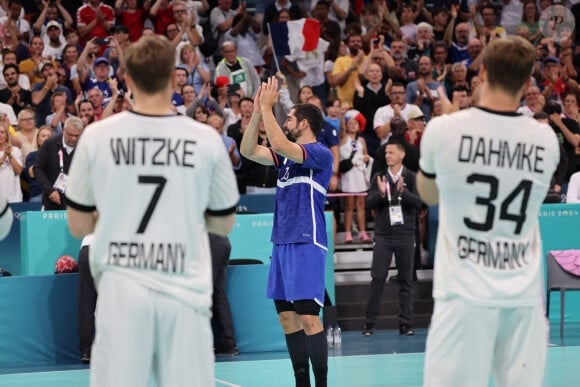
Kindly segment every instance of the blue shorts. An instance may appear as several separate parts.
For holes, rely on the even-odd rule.
[[[313,300],[318,304],[322,306],[324,303],[325,285],[325,264],[327,251],[313,244],[275,244],[273,248],[272,257],[270,266],[267,290],[267,297],[276,300],[294,301],[297,300]]]

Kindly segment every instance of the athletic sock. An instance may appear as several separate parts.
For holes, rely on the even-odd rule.
[[[285,335],[288,350],[294,371],[296,382],[296,387],[310,387],[309,360],[307,351],[306,336],[303,329],[299,331],[291,334]]]
[[[316,387],[327,387],[328,359],[328,350],[326,336],[324,330],[314,335],[306,336],[306,342],[307,352],[311,362],[315,378]]]

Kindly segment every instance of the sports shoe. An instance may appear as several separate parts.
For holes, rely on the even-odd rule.
[[[239,355],[240,352],[239,351],[237,347],[238,346],[236,346],[226,349],[216,349],[215,352],[215,356],[222,357],[224,357],[231,356],[231,357]]]
[[[408,336],[413,336],[415,332],[414,331],[412,327],[408,324],[404,323],[399,325],[399,331],[401,335]]]
[[[86,353],[82,353],[81,356],[81,362],[84,364],[89,364],[91,359],[90,356],[90,354]]]
[[[352,233],[350,232],[346,232],[345,235],[344,242],[345,244],[349,244],[352,243],[353,239],[352,238]]]
[[[366,243],[370,242],[371,240],[367,233],[364,231],[363,231],[359,233],[358,237],[358,241]]]
[[[374,325],[369,323],[365,323],[362,335],[366,337],[369,337],[373,335],[375,330]]]

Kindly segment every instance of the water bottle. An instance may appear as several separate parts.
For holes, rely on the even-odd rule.
[[[341,336],[341,329],[339,325],[337,324],[336,324],[333,331],[333,337],[334,345],[336,348],[340,348],[341,346],[342,337]]]
[[[331,324],[328,324],[328,326],[326,332],[327,341],[328,347],[333,347],[334,343],[334,336],[333,329]]]

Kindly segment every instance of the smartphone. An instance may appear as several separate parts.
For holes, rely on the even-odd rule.
[[[372,42],[373,46],[373,48],[380,48],[378,47],[380,40],[377,35],[376,32],[373,36]]]
[[[96,38],[94,41],[95,44],[102,45],[108,45],[110,42],[110,38]]]

